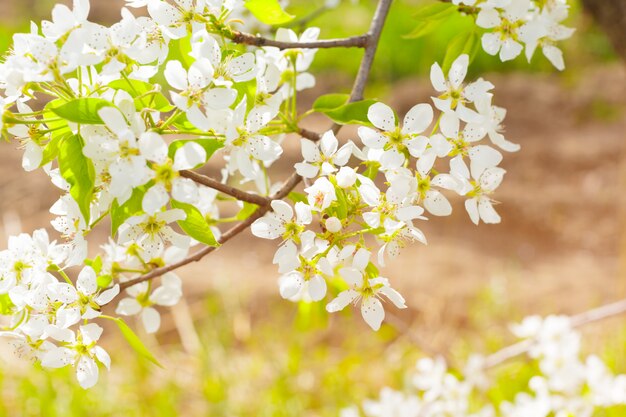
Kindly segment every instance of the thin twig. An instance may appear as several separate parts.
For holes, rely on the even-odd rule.
[[[294,42],[274,40],[242,32],[235,32],[230,38],[233,42],[247,45],[258,46],[256,47],[269,46],[276,47],[280,49],[312,49],[325,48],[352,47],[365,48],[369,43],[369,35],[362,35],[344,38],[334,39],[320,40],[308,42]]]
[[[367,34],[369,41],[366,46],[364,55],[354,83],[350,97],[350,102],[358,101],[363,99],[365,87],[367,83],[379,42],[383,27],[391,5],[392,0],[381,0],[378,4],[369,30]]]
[[[159,268],[154,269],[148,273],[120,284],[120,289],[122,290],[142,282],[150,280],[172,271],[188,264],[199,261],[208,254],[216,250],[219,246],[207,246],[188,257],[178,262]],[[270,205],[265,205],[258,208],[249,218],[234,226],[222,234],[218,242],[221,245],[225,243],[246,229],[256,220],[261,217],[271,209]],[[288,195],[300,182],[302,178],[294,172],[283,184],[281,188],[274,194],[270,198],[270,200],[277,200],[282,199]]]
[[[626,299],[592,309],[587,311],[570,317],[570,321],[573,328],[577,328],[589,324],[620,315],[626,314]],[[532,339],[527,339],[504,348],[486,357],[484,368],[486,369],[494,367],[506,361],[526,353],[533,345]]]
[[[267,205],[272,201],[268,198],[257,194],[250,193],[223,183],[213,178],[187,170],[183,170],[179,172],[182,177],[188,178],[198,183],[214,189],[230,196],[234,197],[238,200],[247,202],[261,206]]]
[[[348,102],[355,102],[364,99],[364,91],[369,77],[385,22],[393,0],[380,0],[377,7],[371,24],[367,34],[369,41],[365,49],[364,55],[359,68]],[[330,128],[335,134],[339,132],[342,126],[336,123]]]

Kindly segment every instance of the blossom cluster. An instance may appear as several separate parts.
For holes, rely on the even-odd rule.
[[[476,25],[488,31],[483,34],[481,41],[484,51],[491,55],[498,55],[502,61],[512,60],[518,56],[524,51],[529,62],[536,51],[539,47],[544,55],[558,70],[563,70],[565,66],[562,51],[556,46],[557,42],[571,37],[575,30],[561,24],[568,17],[569,7],[565,0],[453,0],[454,5],[468,6],[465,10],[476,16]]]
[[[280,142],[295,122],[295,94],[316,82],[307,71],[316,50],[284,51],[271,47],[252,50],[229,41],[232,32],[228,23],[243,12],[243,2],[128,1],[128,7],[147,7],[148,16],[137,17],[124,7],[121,21],[109,27],[88,21],[89,0],[75,0],[72,8],[57,4],[52,13],[52,20],[32,25],[29,33],[15,34],[13,48],[0,65],[2,134],[19,142],[24,151],[22,165],[27,172],[42,168],[62,194],[49,210],[55,217],[50,224],[63,237],[63,243],[49,243],[45,230],[12,238],[0,264],[0,300],[7,325],[1,335],[11,338],[21,354],[39,361],[44,367],[75,366],[80,384],[87,389],[98,380],[98,366],[110,366],[106,352],[96,344],[103,329],[91,320],[101,318],[119,320],[100,311],[120,293],[120,284],[162,266],[184,260],[192,246],[201,243],[217,246],[220,235],[219,225],[238,220],[220,217],[217,191],[182,176],[180,171],[202,167],[217,150],[225,158],[222,181],[254,182],[260,195],[267,195],[272,185],[266,170],[282,153]],[[172,271],[160,277],[160,281],[142,282],[128,287],[114,310],[118,316],[139,316],[147,332],[156,332],[160,325],[159,306],[174,306],[182,295],[181,280]],[[107,217],[112,223],[111,235],[98,256],[89,259],[89,233]],[[311,27],[299,37],[291,30],[279,29],[275,39],[286,41],[316,40],[319,30]],[[66,270],[81,267],[77,280],[73,283]]]
[[[247,13],[243,0],[126,0],[129,8],[147,8],[137,16],[123,7],[120,21],[108,27],[89,21],[89,0],[73,0],[73,7],[55,5],[51,20],[32,24],[29,32],[14,35],[12,48],[0,64],[0,129],[5,138],[19,142],[24,151],[22,164],[25,171],[43,170],[61,195],[49,210],[62,242],[51,241],[43,230],[9,239],[9,248],[0,255],[0,314],[3,318],[1,335],[11,339],[19,353],[48,367],[75,366],[80,384],[86,388],[96,383],[100,366],[109,367],[108,354],[97,344],[103,329],[93,320],[114,320],[126,336],[130,330],[118,316],[138,316],[148,334],[160,329],[160,308],[174,305],[183,297],[181,279],[167,266],[188,264],[194,245],[217,247],[224,241],[221,226],[249,220],[254,236],[282,240],[274,258],[280,272],[279,293],[288,300],[326,301],[330,313],[360,301],[362,315],[369,326],[378,330],[384,317],[383,299],[403,309],[406,301],[378,271],[410,242],[427,242],[418,225],[430,216],[448,216],[453,211],[447,195],[460,195],[473,223],[499,223],[492,195],[503,179],[502,153],[520,149],[502,135],[505,110],[493,104],[492,84],[482,79],[465,83],[470,58],[464,53],[454,61],[446,75],[438,64],[432,65],[431,80],[436,93],[431,103],[418,104],[408,111],[400,125],[393,109],[371,99],[363,114],[344,124],[358,124],[358,138],[341,144],[332,130],[320,135],[304,133],[297,102],[298,92],[316,85],[309,70],[317,50],[293,45],[317,40],[320,30],[311,27],[298,34],[287,28],[278,28],[273,42],[292,46],[247,46],[237,25]],[[306,184],[303,192],[288,193],[292,203],[270,197],[285,186],[272,178],[270,168],[283,154],[282,141],[294,139],[299,134],[303,160],[293,168]],[[193,171],[221,158],[221,179],[200,180]],[[93,229],[110,223],[107,241],[94,248]],[[116,297],[115,316],[102,312]]]
[[[581,417],[599,415],[613,407],[626,405],[626,374],[614,375],[607,365],[596,355],[584,357],[581,352],[581,335],[572,326],[571,320],[565,316],[531,317],[512,327],[512,332],[529,346],[525,354],[530,362],[526,367],[533,370],[530,376],[518,374],[515,378],[498,381],[487,375],[487,362],[485,357],[471,356],[463,370],[450,369],[442,357],[420,359],[409,377],[407,390],[399,391],[387,387],[382,389],[378,399],[364,401],[361,407],[350,407],[342,411],[341,417],[356,417],[362,415],[369,417],[431,417],[439,416],[462,417],[493,417],[497,416],[518,417],[576,416]],[[486,403],[485,399],[501,397],[499,383],[513,388],[514,394],[498,403]]]
[[[393,258],[410,242],[426,243],[426,238],[419,228],[419,222],[427,220],[427,216],[449,216],[453,208],[444,193],[450,193],[465,197],[465,209],[473,222],[500,223],[500,217],[495,210],[492,195],[503,179],[505,170],[498,166],[503,158],[501,151],[518,151],[519,146],[505,139],[501,131],[505,110],[492,104],[492,84],[482,79],[465,83],[469,60],[468,55],[461,55],[452,65],[446,77],[438,63],[431,67],[431,80],[438,96],[432,98],[438,117],[429,103],[417,104],[408,111],[400,126],[393,110],[381,102],[370,105],[367,114],[370,125],[358,127],[358,143],[350,141],[340,147],[333,131],[325,132],[317,144],[308,139],[302,139],[302,155],[305,161],[296,164],[294,169],[310,183],[302,197],[293,207],[282,201],[272,202],[273,211],[252,225],[252,233],[261,238],[282,240],[273,260],[282,275],[279,282],[281,295],[286,299],[319,301],[327,297],[327,281],[331,281],[343,290],[326,307],[329,312],[335,312],[360,301],[362,316],[369,326],[378,331],[385,314],[381,299],[387,299],[400,309],[406,307],[404,298],[390,286],[388,278],[381,276],[378,267],[386,266],[386,257]],[[351,155],[362,162],[354,168],[348,164]],[[376,252],[376,265],[371,259],[372,252]]]

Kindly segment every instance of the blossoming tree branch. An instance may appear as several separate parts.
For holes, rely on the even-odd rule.
[[[318,39],[321,31],[313,26],[298,34],[285,26],[293,19],[275,0],[126,0],[128,8],[147,8],[140,18],[124,7],[119,22],[107,27],[89,21],[89,0],[74,0],[72,8],[55,5],[51,20],[32,25],[29,33],[14,34],[13,45],[0,66],[2,134],[22,147],[25,171],[44,170],[61,196],[50,209],[58,236],[52,240],[43,229],[9,238],[8,249],[0,253],[0,313],[5,319],[2,336],[14,344],[18,353],[51,368],[74,366],[81,387],[94,386],[101,368],[110,368],[110,358],[98,342],[103,330],[97,321],[113,320],[137,352],[156,361],[121,317],[138,315],[147,332],[156,332],[160,325],[159,309],[177,304],[183,292],[176,270],[209,254],[249,227],[257,238],[277,240],[277,251],[272,261],[278,268],[280,295],[285,299],[324,302],[329,314],[355,304],[370,327],[376,331],[385,317],[383,302],[405,309],[405,300],[393,287],[383,268],[411,242],[427,244],[419,223],[453,213],[448,198],[463,198],[471,222],[499,223],[493,195],[504,178],[503,155],[520,147],[503,136],[504,109],[493,105],[494,85],[483,79],[465,80],[469,64],[480,49],[505,61],[523,54],[530,60],[538,49],[560,71],[565,65],[557,42],[571,36],[573,30],[561,24],[569,12],[565,0],[459,0],[431,4],[416,10],[416,28],[407,37],[426,36],[455,12],[472,16],[477,27],[452,39],[442,64],[433,63],[430,75],[433,89],[432,102],[415,104],[402,119],[388,105],[363,95],[392,0],[379,0],[367,33],[341,39]],[[319,48],[362,48],[364,54],[350,93],[319,96],[310,110],[302,112],[298,93],[316,85],[309,68]],[[277,179],[272,166],[281,158],[285,141],[299,142],[302,156],[287,179]],[[302,128],[301,121],[313,112],[328,116],[329,128],[316,132]],[[90,236],[105,218],[111,223],[108,241],[97,248]],[[356,137],[340,142],[336,135],[344,125],[359,125]],[[220,177],[208,177],[199,171],[209,163],[222,165]],[[220,216],[226,204],[238,209],[236,216]],[[114,304],[115,315],[102,314],[106,304]]]

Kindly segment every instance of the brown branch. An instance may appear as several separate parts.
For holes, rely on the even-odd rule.
[[[587,311],[570,317],[571,324],[573,328],[577,328],[589,324],[620,315],[626,314],[626,299],[625,299],[593,309]],[[526,353],[533,345],[533,340],[527,339],[504,348],[486,357],[484,368],[486,369],[494,367],[506,361]]]
[[[364,92],[378,46],[383,27],[391,5],[392,0],[380,0],[376,10],[369,30],[367,34],[369,41],[365,47],[365,53],[355,80],[350,97],[350,102],[358,101],[363,99]]]
[[[155,269],[141,276],[119,284],[121,290],[142,282],[150,280],[172,271],[188,264],[199,261],[205,256],[219,248],[216,246],[207,246],[188,257],[178,262]],[[261,217],[269,211],[271,207],[268,203],[266,206],[261,206],[254,212],[252,216],[229,229],[222,235],[218,242],[220,246],[248,228],[254,221]],[[294,172],[283,184],[281,188],[276,193],[269,197],[269,200],[277,200],[285,198],[300,182],[302,178]]]
[[[247,45],[258,46],[256,47],[269,46],[276,47],[280,49],[312,49],[325,48],[352,47],[365,48],[369,43],[369,35],[362,35],[345,38],[335,39],[320,40],[308,42],[297,42],[279,41],[250,34],[236,31],[230,38],[233,42]]]
[[[220,182],[213,178],[187,170],[183,170],[179,172],[182,177],[188,178],[198,183],[214,189],[237,199],[238,200],[247,202],[261,206],[269,205],[271,201],[269,198],[260,195],[247,192]]]
[[[365,52],[358,71],[348,102],[361,101],[364,97],[364,92],[371,70],[387,15],[391,6],[392,0],[380,0],[376,10],[371,24],[367,34],[369,41],[365,48]],[[336,123],[330,128],[336,134],[341,129],[341,125]]]

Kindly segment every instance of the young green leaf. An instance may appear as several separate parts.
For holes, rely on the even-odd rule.
[[[279,0],[246,0],[244,4],[247,9],[261,22],[270,25],[279,25],[284,24],[292,20],[295,17],[285,12],[278,1]]]
[[[129,218],[142,212],[142,200],[147,190],[152,186],[152,181],[142,186],[133,189],[132,196],[121,205],[120,206],[116,198],[112,204],[110,213],[111,219],[111,235],[114,236],[121,225]]]
[[[413,18],[417,20],[426,21],[440,20],[444,19],[457,11],[459,7],[449,2],[436,2],[434,3],[428,4],[418,8],[416,12],[413,14]]]
[[[348,103],[349,96],[344,94],[328,94],[320,97],[313,103],[313,110],[325,114],[333,121],[340,124],[355,124],[370,125],[367,113],[370,106],[377,102],[371,99]]]
[[[254,214],[259,207],[258,205],[246,202],[243,203],[243,208],[239,211],[236,217],[237,219],[242,221],[247,219]]]
[[[418,21],[412,31],[405,35],[403,35],[403,38],[408,39],[416,39],[424,36],[429,34],[438,28],[443,22],[443,20],[435,20],[433,21]]]
[[[137,354],[151,362],[156,365],[162,368],[163,367],[135,333],[121,318],[113,318],[125,339]]]
[[[193,205],[173,200],[170,201],[173,208],[182,209],[186,214],[186,218],[177,222],[180,227],[182,228],[185,233],[194,239],[209,246],[217,246],[221,245],[217,241],[207,221],[200,211],[195,207]]]
[[[43,150],[43,155],[42,160],[40,164],[40,167],[45,165],[49,163],[58,157],[59,152],[59,148],[61,144],[61,142],[67,138],[72,136],[69,132],[64,135],[53,136],[51,140],[46,144]]]
[[[302,202],[307,203],[307,197],[305,194],[293,191],[288,194],[288,197],[294,204],[298,202]]]
[[[60,142],[59,146],[58,161],[61,175],[70,185],[70,194],[77,203],[84,218],[88,225],[90,221],[90,204],[92,200],[94,192],[95,172],[92,161],[84,156],[83,151],[84,141],[80,135],[74,135],[66,138]]]
[[[155,89],[154,85],[149,83],[138,80],[126,79],[119,79],[109,83],[109,87],[118,90],[122,90],[128,92],[135,100],[136,110],[140,111],[146,108],[153,109],[162,112],[167,112],[172,111],[173,107],[166,97],[160,92]]]
[[[375,100],[369,99],[346,104],[336,109],[325,112],[326,115],[332,120],[337,123],[347,125],[351,124],[372,125],[367,116],[369,107],[377,102]]]
[[[77,98],[59,106],[50,108],[50,110],[58,116],[75,123],[84,124],[104,124],[98,113],[101,108],[109,106],[113,106],[113,104],[106,100],[97,98]]]
[[[444,74],[448,72],[452,64],[460,55],[465,54],[469,55],[470,60],[470,64],[475,56],[480,46],[480,36],[478,32],[474,31],[460,33],[452,39],[447,48],[442,67]]]
[[[314,111],[323,113],[329,111],[336,109],[344,105],[348,102],[349,98],[349,94],[327,94],[319,97],[314,102],[312,107]]]

